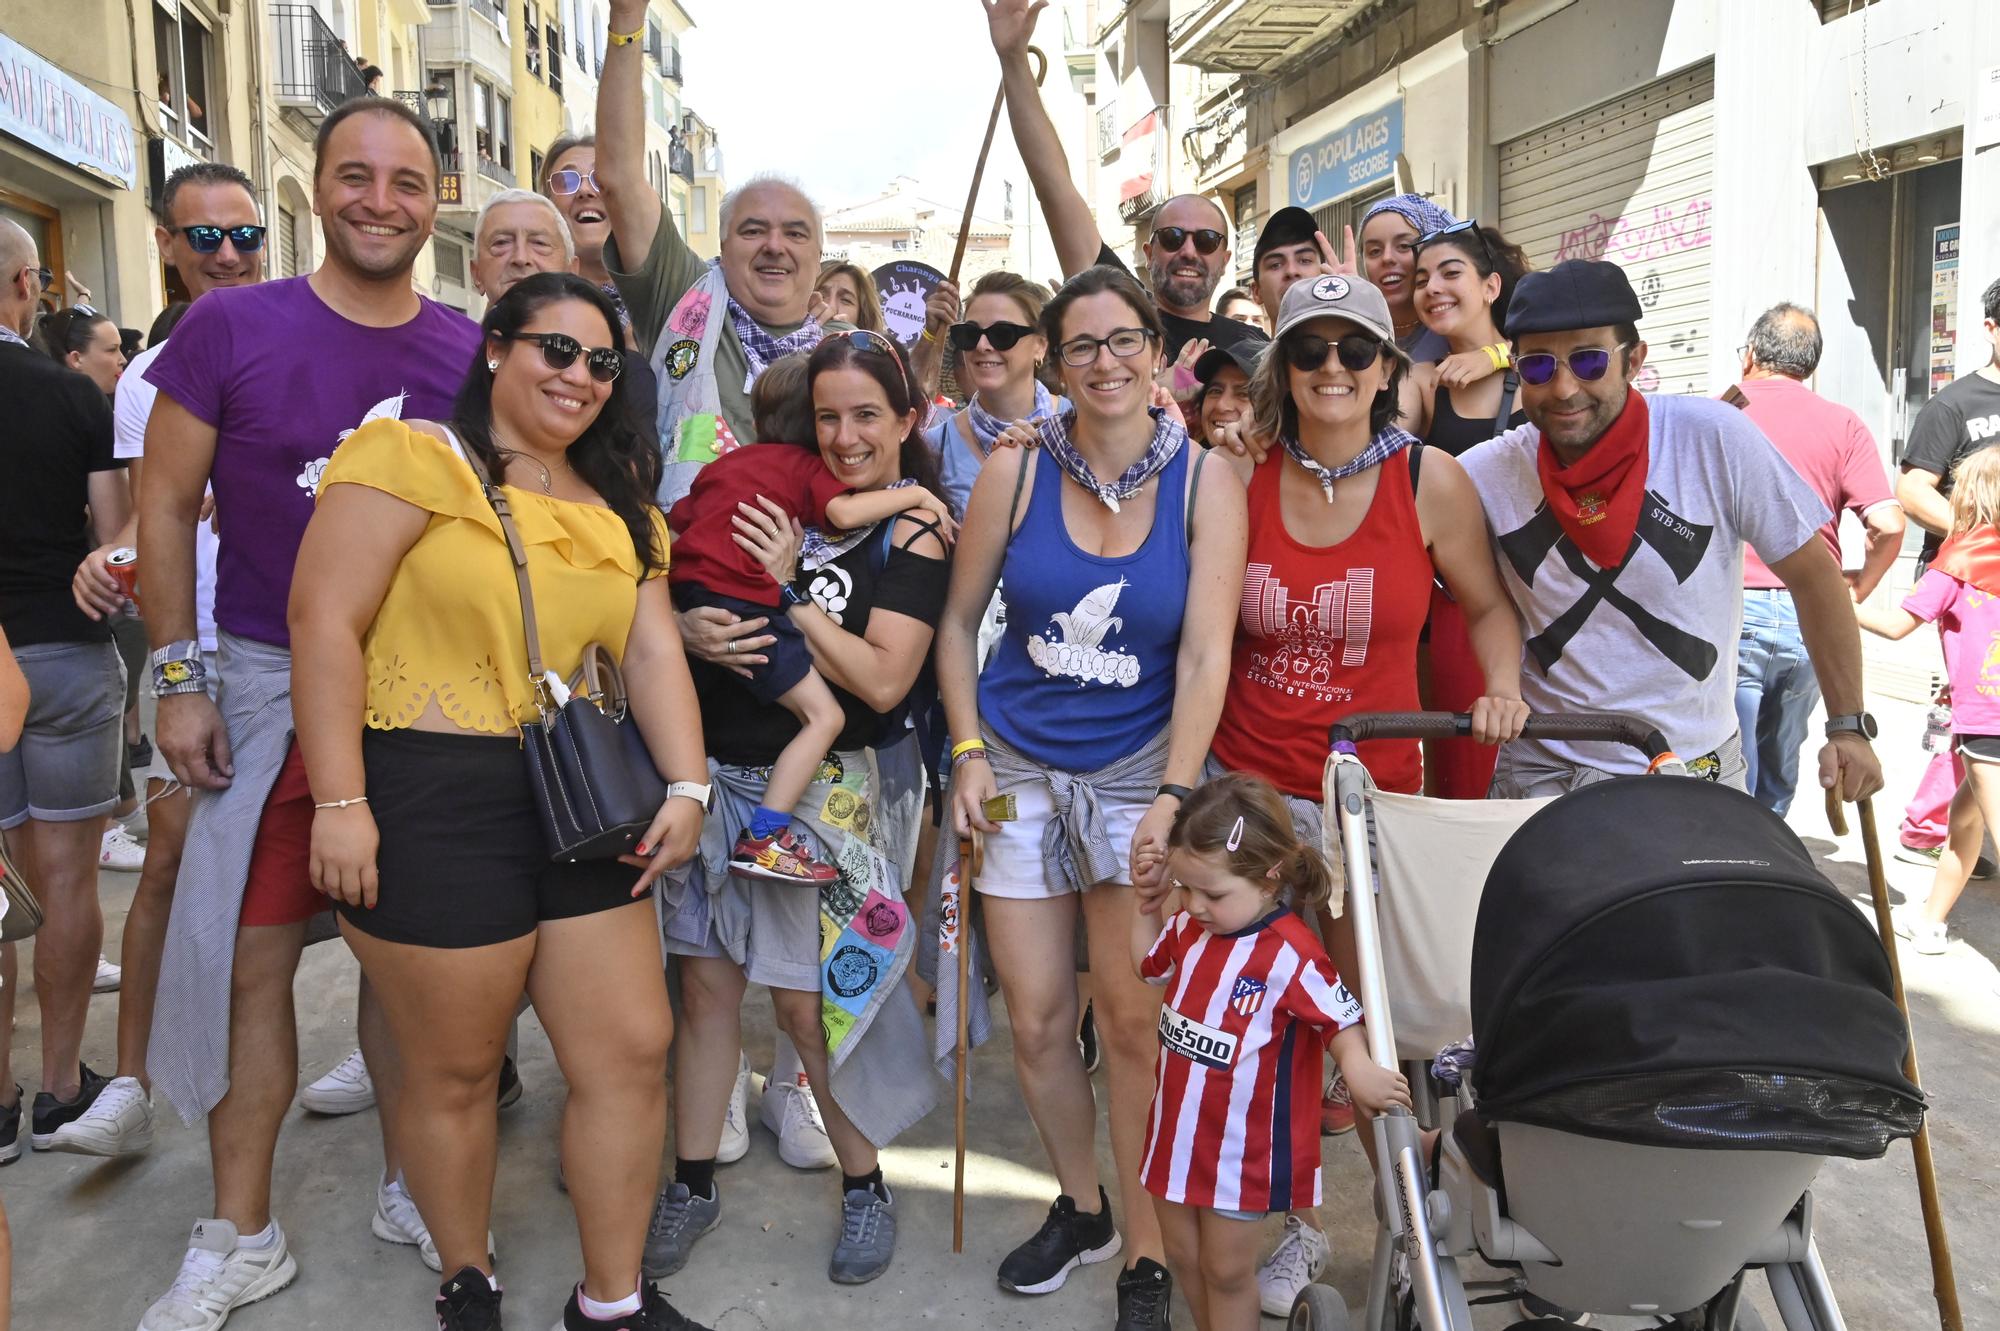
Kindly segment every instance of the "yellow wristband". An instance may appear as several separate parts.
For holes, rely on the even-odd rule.
[[[629,33],[610,32],[607,35],[610,46],[621,46],[633,44],[641,40],[645,34],[645,30],[642,24],[642,28]]]
[[[1483,351],[1496,371],[1511,367],[1511,355],[1509,346],[1503,342],[1482,347]]]
[[[921,340],[927,343],[933,343],[938,340],[927,325],[921,332]]]
[[[982,739],[975,738],[959,742],[952,748],[951,757],[954,761],[969,753],[984,753],[986,747]]]

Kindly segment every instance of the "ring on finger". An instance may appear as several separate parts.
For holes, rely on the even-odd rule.
[[[725,649],[727,653],[734,654],[739,650],[740,644],[738,640],[734,639],[729,639],[726,644]]]

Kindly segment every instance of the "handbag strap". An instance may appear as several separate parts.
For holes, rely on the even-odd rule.
[[[548,691],[540,650],[538,624],[528,570],[527,552],[514,522],[510,503],[500,486],[491,478],[481,460],[461,442],[455,432],[445,426],[451,445],[468,464],[499,521],[514,569],[521,606],[530,682],[539,708],[545,713],[553,709],[553,700]]]

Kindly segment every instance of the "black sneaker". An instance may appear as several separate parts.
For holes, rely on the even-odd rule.
[[[674,1308],[653,1284],[642,1281],[640,1287],[642,1305],[639,1311],[622,1315],[609,1321],[601,1321],[586,1317],[579,1306],[580,1288],[574,1288],[565,1308],[557,1331],[710,1331],[706,1327],[691,1320]]]
[[[497,1106],[501,1111],[511,1107],[521,1099],[523,1088],[515,1059],[509,1056],[503,1058],[503,1063],[498,1082],[497,1097]]]
[[[11,1164],[22,1155],[22,1145],[19,1135],[21,1115],[24,1098],[22,1089],[18,1084],[14,1087],[15,1103],[10,1107],[0,1110],[0,1166]]]
[[[1118,1314],[1115,1331],[1169,1331],[1169,1313],[1172,1291],[1172,1278],[1164,1266],[1148,1258],[1141,1258],[1131,1269],[1121,1272],[1116,1283]]]
[[[1096,1073],[1101,1063],[1101,1053],[1098,1033],[1092,1004],[1086,1004],[1079,1027],[1078,1043],[1086,1073]]]
[[[1055,1199],[1039,1232],[1010,1253],[999,1267],[998,1280],[1002,1287],[1018,1294],[1035,1295],[1050,1293],[1062,1287],[1070,1271],[1081,1265],[1107,1260],[1120,1252],[1121,1238],[1114,1226],[1105,1191],[1100,1187],[1098,1212],[1092,1216],[1078,1213],[1074,1199],[1064,1194]]]
[[[86,1065],[80,1063],[81,1083],[79,1093],[74,1101],[66,1104],[58,1101],[53,1095],[45,1091],[38,1093],[33,1102],[31,1120],[31,1143],[34,1150],[43,1151],[50,1149],[56,1130],[81,1116],[108,1084],[108,1080],[97,1074]]]
[[[502,1292],[494,1287],[485,1274],[468,1265],[441,1284],[435,1305],[438,1331],[499,1331],[502,1325],[500,1311]]]

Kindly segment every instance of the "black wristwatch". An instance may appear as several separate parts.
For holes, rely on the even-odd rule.
[[[782,607],[788,610],[795,607],[811,604],[810,598],[796,590],[792,584],[786,583],[780,587],[780,598]]]
[[[1840,733],[1854,733],[1871,742],[1875,740],[1879,732],[1877,722],[1871,713],[1863,711],[1854,713],[1831,716],[1825,722],[1824,735],[1829,739]]]

